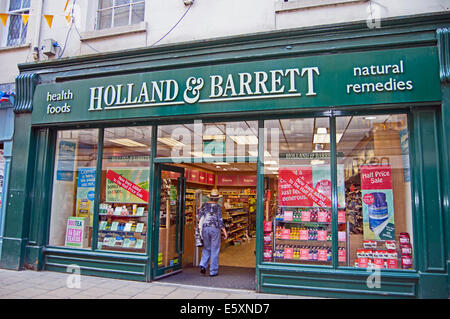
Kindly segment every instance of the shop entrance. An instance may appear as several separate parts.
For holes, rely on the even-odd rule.
[[[156,202],[155,206],[157,211],[155,223],[155,241],[157,249],[156,261],[154,262],[155,268],[155,278],[160,278],[181,271],[184,241],[184,211],[185,185],[184,168],[160,164],[157,167],[155,188],[157,191]]]
[[[161,191],[157,196],[156,207],[160,207],[159,217],[157,221],[159,234],[155,235],[158,240],[158,258],[155,278],[165,282],[207,286],[223,288],[255,289],[256,247],[256,163],[217,163],[194,163],[163,165],[159,165],[157,180],[161,183],[155,187]],[[222,210],[222,219],[228,234],[228,238],[221,237],[221,247],[219,257],[219,276],[210,277],[208,271],[204,275],[200,275],[199,266],[202,255],[202,248],[196,246],[195,237],[199,211],[204,203],[210,200],[209,195],[213,189],[218,189],[220,196],[218,203]],[[175,193],[183,190],[184,194]],[[170,213],[170,220],[165,217]]]

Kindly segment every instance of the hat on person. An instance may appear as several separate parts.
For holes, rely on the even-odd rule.
[[[211,195],[210,193],[209,198],[214,199],[216,199],[221,197],[223,196],[219,195],[219,191],[216,189],[214,189],[211,191]]]

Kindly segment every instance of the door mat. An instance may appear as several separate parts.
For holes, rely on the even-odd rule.
[[[183,272],[167,277],[157,280],[160,282],[172,283],[208,287],[234,289],[256,290],[256,286],[255,269],[253,268],[236,267],[226,266],[219,266],[219,276],[210,277],[207,270],[205,275],[200,274],[200,270],[199,267],[195,267],[183,268]]]

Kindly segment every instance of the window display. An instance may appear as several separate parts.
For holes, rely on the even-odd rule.
[[[88,130],[70,130],[57,132],[56,149],[54,168],[52,202],[50,224],[49,244],[53,246],[64,246],[74,248],[87,248],[91,247],[94,208],[95,182],[97,158],[98,134],[98,129],[92,129]]]
[[[307,118],[305,119],[289,119],[265,121],[265,143],[264,166],[266,196],[265,197],[264,252],[264,261],[270,261],[322,265],[331,265],[332,259],[332,237],[330,143],[329,118]],[[347,263],[347,256],[345,244],[347,231],[344,207],[345,207],[344,178],[344,168],[342,164],[338,168],[338,200],[340,208],[338,216],[339,230],[339,263]]]
[[[337,203],[332,203],[331,164],[330,144],[331,134],[328,118],[292,119],[265,121],[265,148],[264,161],[265,193],[263,249],[264,261],[286,262],[319,265],[331,265],[334,247],[339,267],[347,266],[362,268],[374,267],[388,269],[410,269],[414,268],[412,240],[412,219],[407,118],[405,114],[372,116],[336,117],[336,179]],[[337,228],[333,231],[332,214],[334,204],[337,212]],[[333,246],[333,237],[338,241]]]
[[[346,211],[349,224],[349,243],[347,247],[350,253],[351,266],[362,268],[373,267],[392,269],[409,269],[413,268],[412,253],[412,219],[407,120],[407,116],[403,114],[388,115],[344,117],[336,117],[337,135],[342,136],[337,145],[338,165],[343,165],[345,169]]]
[[[149,192],[149,169],[151,134],[151,127],[132,127],[110,128],[105,129],[104,139],[100,201],[99,210],[98,241],[98,249],[119,251],[146,252],[147,234],[147,224]]]

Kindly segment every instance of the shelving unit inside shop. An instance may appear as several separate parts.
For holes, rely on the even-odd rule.
[[[186,224],[195,222],[196,208],[196,190],[194,189],[188,189],[186,190],[185,201],[185,222]]]
[[[274,261],[283,262],[298,262],[312,264],[330,264],[332,261],[332,233],[331,208],[305,207],[293,207],[283,206],[276,215],[273,221],[273,257]],[[341,225],[345,224],[345,231],[338,231],[338,260],[341,265],[348,265],[349,260],[348,251],[348,229],[344,211],[339,209],[338,218],[338,224]]]
[[[104,250],[124,251],[135,252],[145,252],[146,245],[147,231],[146,221],[148,213],[148,209],[146,204],[136,203],[105,203],[100,204],[99,215],[98,242],[98,248]]]
[[[253,222],[256,218],[256,195],[249,192],[247,193],[239,193],[229,191],[231,192],[222,192],[223,198],[223,215],[222,215],[228,235],[228,239],[224,243],[239,243],[244,239],[248,239],[255,230],[255,222]]]

